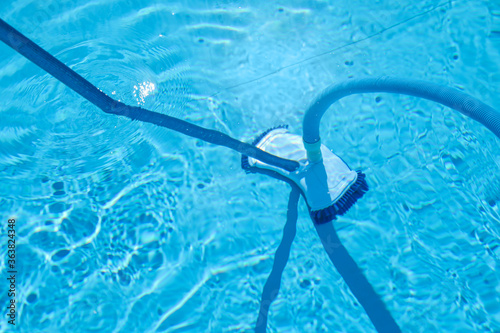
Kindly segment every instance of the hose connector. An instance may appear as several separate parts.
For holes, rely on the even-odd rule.
[[[317,142],[313,143],[308,143],[304,141],[303,142],[305,150],[306,148],[307,154],[307,159],[312,163],[322,162],[321,145],[321,140],[320,138]]]

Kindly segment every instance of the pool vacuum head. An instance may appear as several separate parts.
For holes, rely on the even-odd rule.
[[[325,146],[321,144],[316,145],[321,151],[322,159],[312,163],[303,144],[302,137],[289,133],[286,126],[281,126],[276,128],[269,129],[258,137],[253,144],[258,148],[274,155],[299,162],[300,166],[296,171],[289,172],[278,167],[270,165],[248,156],[242,156],[242,168],[249,173],[259,173],[266,174],[285,181],[295,183],[300,189],[307,203],[311,217],[315,223],[321,224],[334,220],[337,215],[343,215],[368,189],[364,173],[351,170],[343,160],[333,153]]]

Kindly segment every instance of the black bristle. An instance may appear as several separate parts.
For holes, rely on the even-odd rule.
[[[270,132],[276,129],[282,128],[287,129],[288,129],[288,125],[279,125],[268,129],[255,138],[252,142],[251,145],[255,146]],[[251,170],[249,162],[248,157],[247,155],[242,155],[241,162],[241,166],[244,171],[248,174],[251,173],[255,173],[255,172]]]
[[[312,219],[315,223],[320,224],[326,223],[336,219],[336,216],[340,215],[344,215],[354,204],[359,199],[369,190],[369,188],[365,178],[366,178],[365,174],[360,171],[357,171],[358,177],[356,181],[336,203],[324,209],[316,211],[310,211],[310,215]]]
[[[288,125],[282,124],[268,129],[255,138],[253,142],[251,144],[255,146],[270,132],[276,129],[285,128],[283,129],[288,129]]]

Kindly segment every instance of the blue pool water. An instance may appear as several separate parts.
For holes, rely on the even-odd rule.
[[[18,321],[15,329],[2,317],[0,332],[248,332],[254,329],[262,294],[285,223],[290,186],[262,175],[247,175],[241,170],[239,154],[162,128],[107,115],[6,46],[0,45],[0,206],[4,236],[8,218],[17,219]],[[0,6],[1,17],[115,99],[176,117],[249,141],[267,128],[286,123],[292,133],[301,134],[304,110],[325,86],[353,77],[388,75],[423,79],[461,89],[498,109],[500,105],[500,5],[492,1],[348,1],[288,1],[284,3],[239,1],[182,2],[124,1],[42,1],[18,0]],[[371,190],[344,216],[334,222],[339,236],[404,332],[499,332],[500,328],[500,158],[497,138],[481,125],[433,102],[386,94],[370,94],[343,99],[328,111],[322,120],[322,141],[353,168],[365,171]],[[371,322],[329,260],[315,232],[305,204],[301,198],[296,236],[277,298],[270,308],[268,327],[269,332],[375,332]],[[8,285],[3,283],[0,304],[6,310]],[[7,238],[2,236],[1,255],[6,258]],[[7,275],[5,259],[1,264],[2,278]]]

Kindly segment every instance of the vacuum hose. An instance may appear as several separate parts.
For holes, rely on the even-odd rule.
[[[295,171],[299,166],[298,162],[277,157],[248,144],[235,139],[223,133],[201,127],[173,117],[143,109],[139,107],[132,107],[111,98],[74,71],[44,50],[0,18],[0,39],[9,46],[43,69],[106,113],[122,116],[168,128],[213,144],[224,146],[271,165],[275,165],[288,171]]]
[[[303,139],[306,148],[313,162],[321,160],[321,156],[317,157],[317,152],[314,148],[315,144],[320,142],[319,127],[322,116],[331,105],[338,100],[346,96],[361,93],[375,93],[382,92],[403,94],[423,98],[434,101],[456,110],[465,115],[479,122],[488,128],[500,139],[500,113],[491,107],[472,97],[458,90],[440,85],[419,80],[402,78],[381,77],[379,78],[351,79],[341,83],[332,85],[323,91],[310,106],[306,112],[303,122]]]

